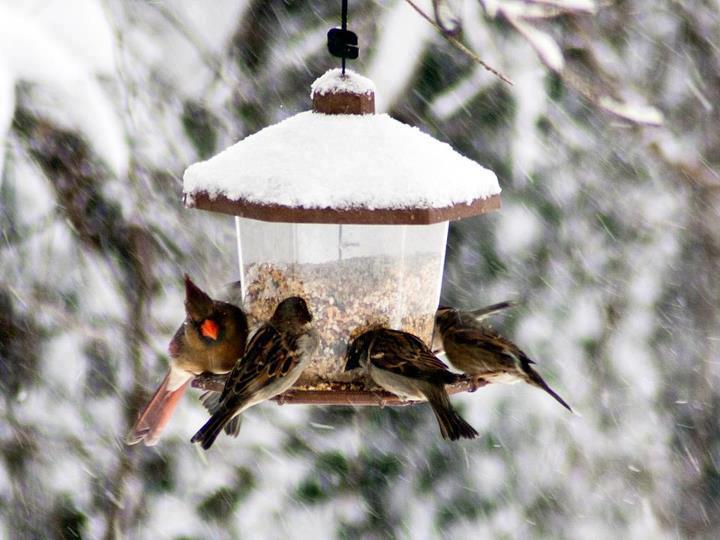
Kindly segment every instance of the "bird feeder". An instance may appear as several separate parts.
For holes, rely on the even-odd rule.
[[[268,320],[278,302],[290,295],[302,295],[310,306],[321,341],[318,352],[293,389],[278,398],[279,402],[363,405],[401,402],[373,386],[363,375],[343,372],[347,342],[370,326],[379,324],[411,332],[430,344],[440,294],[449,222],[500,208],[500,189],[495,174],[454,151],[450,146],[387,115],[374,113],[374,85],[370,80],[348,71],[330,70],[311,85],[313,108],[255,133],[208,160],[191,165],[184,174],[184,202],[186,206],[236,216],[237,242],[244,309],[258,320]],[[208,389],[222,390],[222,378],[199,378],[195,384]],[[478,383],[469,380],[448,391],[466,390]]]

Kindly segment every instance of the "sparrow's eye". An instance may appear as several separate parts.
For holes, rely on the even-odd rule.
[[[217,340],[219,331],[219,326],[214,320],[210,319],[204,319],[200,327],[201,334],[205,337],[213,340]]]

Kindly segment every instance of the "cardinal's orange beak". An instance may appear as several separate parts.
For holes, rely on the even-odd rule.
[[[219,326],[214,320],[210,319],[205,319],[200,326],[201,334],[205,337],[209,338],[213,340],[217,340],[219,331]]]

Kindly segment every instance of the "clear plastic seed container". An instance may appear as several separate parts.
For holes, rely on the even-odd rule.
[[[289,296],[299,295],[305,298],[314,316],[314,324],[320,335],[320,347],[312,363],[303,374],[300,385],[313,386],[324,381],[350,381],[343,372],[345,351],[349,341],[369,326],[380,324],[414,333],[429,344],[432,336],[433,320],[439,299],[447,236],[448,222],[425,225],[355,225],[282,223],[236,218],[241,281],[245,308],[258,320],[268,320],[279,301]]]

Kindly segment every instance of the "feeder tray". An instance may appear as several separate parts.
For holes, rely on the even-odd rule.
[[[254,321],[268,320],[279,301],[297,294],[308,301],[320,339],[319,350],[294,387],[274,400],[278,403],[344,405],[405,405],[410,403],[371,384],[360,370],[344,373],[344,355],[348,343],[366,327],[380,325],[411,332],[430,344],[440,293],[449,221],[483,213],[500,208],[500,191],[495,174],[424,133],[384,115],[376,115],[373,82],[352,73],[333,69],[315,82],[312,91],[313,111],[296,115],[252,135],[209,160],[191,165],[184,174],[184,206],[236,216],[243,307]],[[224,376],[202,376],[192,382],[193,387],[218,391],[224,386]],[[487,383],[483,379],[469,378],[447,388],[449,393],[472,391]]]
[[[406,406],[419,402],[404,400],[395,395],[362,380],[361,382],[348,383],[336,382],[326,383],[318,387],[296,386],[280,395],[271,399],[280,405],[291,404],[357,406]],[[222,391],[227,375],[204,374],[193,379],[192,386],[207,391]],[[464,392],[472,392],[489,383],[480,377],[465,376],[464,380],[452,385],[447,385],[446,389],[449,395]]]

